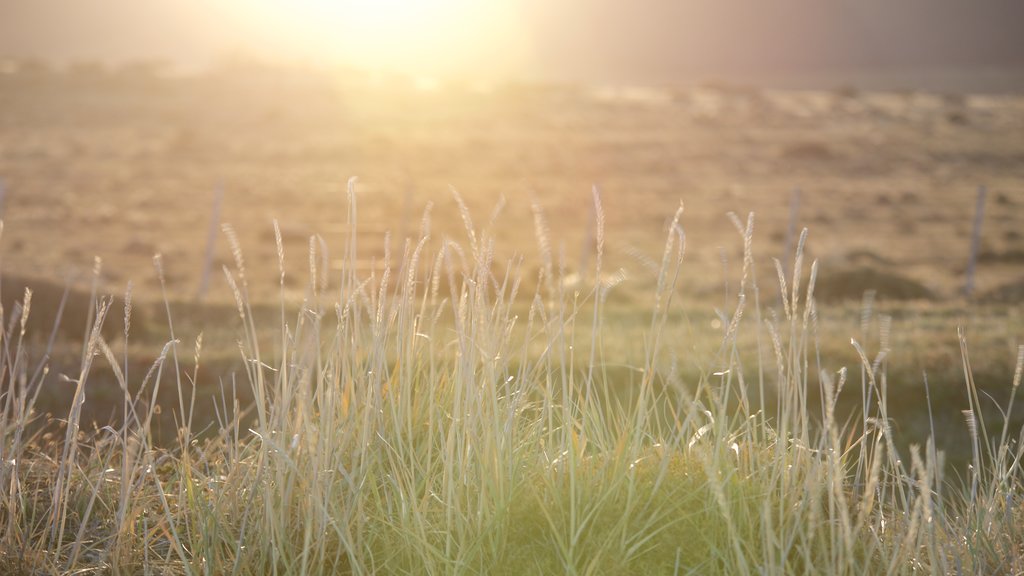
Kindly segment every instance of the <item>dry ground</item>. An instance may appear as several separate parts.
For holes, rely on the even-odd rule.
[[[153,287],[150,258],[157,250],[165,255],[172,293],[185,296],[197,290],[214,189],[221,185],[227,193],[222,218],[237,228],[254,274],[273,280],[276,275],[270,219],[280,220],[295,270],[303,270],[308,234],[321,233],[336,252],[341,250],[347,178],[360,176],[360,229],[369,259],[388,229],[397,238],[415,235],[425,203],[435,202],[435,229],[461,240],[465,237],[447,186],[457,186],[482,226],[501,195],[509,201],[500,221],[501,251],[535,255],[530,200],[545,208],[555,246],[564,246],[569,267],[576,268],[582,257],[592,183],[602,188],[612,260],[640,277],[642,272],[628,246],[657,257],[665,223],[680,200],[685,202],[692,290],[719,293],[722,254],[735,261],[740,245],[724,214],[757,212],[757,248],[762,256],[782,256],[793,188],[802,189],[799,224],[811,229],[810,251],[829,271],[859,264],[914,279],[943,300],[953,299],[962,285],[977,185],[990,187],[978,283],[981,294],[1020,279],[1024,253],[1024,97],[1010,96],[858,93],[852,90],[788,93],[724,87],[687,90],[647,90],[501,86],[485,90],[452,86],[425,92],[399,82],[278,72],[229,70],[210,77],[164,80],[112,75],[0,76],[0,176],[6,186],[4,256],[7,271],[61,281],[73,267],[87,271],[95,254],[105,259],[105,277],[114,288],[133,278],[143,289]],[[222,282],[215,282],[214,298],[228,296]]]
[[[628,278],[609,301],[610,321],[639,330],[646,322],[652,280],[643,259],[659,257],[666,221],[682,199],[688,263],[682,285],[690,304],[691,341],[679,345],[684,352],[711,355],[705,336],[716,334],[714,307],[723,307],[739,276],[741,241],[725,214],[756,212],[755,246],[766,305],[777,304],[771,256],[783,258],[793,189],[802,190],[798,223],[810,229],[809,255],[821,260],[820,297],[836,303],[822,308],[823,340],[837,362],[855,363],[847,339],[861,330],[857,303],[864,288],[879,289],[882,308],[895,317],[893,368],[913,385],[926,367],[952,386],[960,376],[955,326],[966,325],[987,380],[996,388],[1009,382],[1017,344],[1022,340],[1021,298],[1024,288],[1024,96],[864,93],[849,89],[789,93],[718,85],[692,89],[622,89],[563,86],[448,86],[426,89],[401,80],[237,68],[201,77],[165,79],[90,71],[58,75],[34,71],[0,76],[0,178],[5,186],[3,253],[4,274],[61,283],[71,276],[85,288],[94,255],[103,258],[103,290],[119,293],[133,279],[138,301],[154,301],[160,296],[151,257],[163,253],[171,299],[186,307],[196,298],[214,193],[219,186],[225,191],[222,220],[235,226],[245,252],[254,299],[270,303],[277,295],[277,267],[271,222],[276,217],[284,234],[291,298],[305,293],[308,237],[318,232],[337,255],[344,247],[347,178],[359,175],[360,243],[366,270],[380,259],[385,231],[399,253],[403,238],[416,235],[426,203],[434,203],[433,239],[466,237],[449,185],[457,186],[479,226],[485,225],[501,196],[508,200],[497,220],[499,262],[514,254],[524,255],[528,280],[537,261],[531,202],[542,207],[551,228],[551,241],[571,274],[589,261],[590,185],[599,185],[607,219],[608,271],[623,267]],[[186,342],[206,329],[209,354],[234,358],[236,330],[230,314],[185,313],[181,331]],[[979,299],[972,303],[961,299],[977,186],[989,187],[977,280]],[[606,353],[628,364],[642,353],[640,341],[623,328],[607,344]],[[226,305],[230,295],[218,267],[232,259],[221,235],[208,303]],[[143,366],[159,349],[165,333],[140,327]],[[21,290],[7,281],[5,304]]]

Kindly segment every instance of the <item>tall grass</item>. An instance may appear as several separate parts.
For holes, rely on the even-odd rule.
[[[682,206],[670,223],[644,341],[645,360],[628,383],[610,384],[602,347],[604,301],[616,282],[603,280],[603,210],[595,192],[596,262],[591,288],[572,289],[549,243],[543,211],[534,208],[541,267],[526,271],[521,261],[495,262],[492,222],[480,229],[459,199],[469,250],[449,239],[431,239],[428,212],[417,241],[404,241],[399,258],[386,250],[381,275],[360,278],[354,266],[329,279],[323,241],[310,238],[309,290],[297,311],[284,299],[284,251],[277,231],[282,296],[280,333],[270,342],[258,328],[249,302],[245,261],[233,231],[226,229],[236,263],[225,276],[236,297],[243,372],[215,383],[197,383],[203,342],[195,341],[189,366],[186,347],[169,327],[168,341],[147,374],[129,373],[128,356],[118,357],[99,329],[115,315],[109,299],[99,299],[76,379],[62,383],[75,393],[67,419],[37,427],[32,406],[48,379],[48,349],[36,359],[23,337],[32,294],[1,323],[0,470],[0,571],[10,574],[224,574],[991,574],[1024,572],[1020,433],[1008,427],[1012,396],[1002,426],[986,427],[962,339],[974,459],[962,482],[943,478],[942,451],[931,442],[897,453],[886,398],[886,336],[874,357],[854,339],[860,366],[822,367],[817,355],[814,263],[807,286],[802,283],[804,232],[789,275],[778,266],[782,314],[764,309],[753,265],[753,220],[734,219],[745,252],[742,281],[720,344],[717,368],[695,381],[683,381],[674,325],[680,321],[677,282],[685,272]],[[124,421],[86,434],[78,421],[94,361],[107,362],[122,389]],[[178,434],[172,448],[157,446],[152,430],[160,386],[176,387]],[[215,427],[192,421],[198,386],[218,386]],[[752,368],[739,362],[738,334],[756,331],[762,362]],[[834,408],[840,395],[861,394],[863,415],[841,422]],[[349,263],[357,259],[354,181],[349,184]],[[520,278],[537,273],[535,294],[520,294]],[[131,330],[130,291],[123,312],[125,347]],[[254,403],[241,406],[238,387],[251,387]],[[1021,380],[1022,349],[1012,381],[1014,397]],[[820,406],[808,402],[812,388],[821,389]]]

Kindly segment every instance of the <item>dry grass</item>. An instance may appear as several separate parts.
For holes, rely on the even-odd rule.
[[[194,419],[202,341],[180,342],[173,328],[149,371],[131,369],[126,350],[112,350],[101,327],[112,323],[131,335],[130,308],[112,309],[109,299],[98,299],[78,372],[67,385],[76,395],[68,416],[33,435],[33,407],[47,371],[47,353],[25,344],[23,330],[32,308],[26,293],[23,315],[8,309],[2,335],[0,417],[0,567],[8,573],[221,574],[565,574],[1019,573],[1024,555],[1020,437],[1009,425],[1024,358],[1019,356],[1003,421],[990,420],[974,383],[965,336],[960,335],[973,463],[960,479],[944,477],[941,447],[931,442],[901,452],[894,441],[886,368],[890,347],[887,322],[871,350],[863,337],[851,343],[858,362],[846,368],[818,364],[817,264],[804,262],[802,239],[789,278],[810,269],[810,282],[783,286],[782,313],[763,310],[753,257],[753,221],[734,220],[744,245],[742,277],[710,368],[691,378],[674,342],[680,335],[678,282],[685,269],[681,208],[669,222],[632,389],[621,395],[602,385],[611,364],[602,343],[609,332],[604,305],[614,283],[570,285],[550,247],[542,210],[535,212],[542,265],[529,308],[518,305],[523,271],[515,261],[495,261],[493,222],[477,228],[470,210],[463,210],[468,246],[446,241],[434,250],[427,236],[384,253],[381,272],[367,275],[343,265],[340,286],[329,281],[321,244],[311,237],[306,298],[297,311],[281,299],[279,332],[269,340],[257,326],[248,294],[252,280],[237,243],[225,275],[236,298],[242,366],[239,376],[220,382],[217,429],[200,435]],[[87,433],[79,411],[95,364],[107,364],[121,385],[124,422]],[[160,387],[174,390],[177,442],[158,448],[152,430]],[[595,193],[594,278],[604,269],[604,212]],[[358,260],[354,184],[350,182],[346,262]],[[835,416],[838,399],[853,396],[863,408],[852,421]],[[740,361],[741,334],[758,342],[755,366]],[[281,246],[278,290],[284,295],[288,278]],[[253,405],[239,403],[239,388],[251,390]]]
[[[106,77],[0,75],[0,177],[7,192],[3,209],[8,224],[4,260],[8,272],[63,284],[69,267],[90,268],[93,256],[103,257],[106,289],[117,293],[132,278],[140,301],[160,300],[150,261],[153,252],[164,253],[167,283],[174,299],[191,300],[198,289],[214,189],[224,188],[223,219],[234,224],[250,258],[253,302],[276,302],[276,270],[270,219],[278,218],[289,253],[303,252],[309,235],[319,232],[332,247],[344,241],[344,181],[350,174],[365,174],[360,231],[362,266],[380,259],[386,229],[396,238],[415,237],[419,214],[430,201],[435,205],[434,241],[462,235],[460,217],[446,190],[458,184],[468,206],[483,219],[501,195],[510,200],[498,231],[498,256],[507,258],[532,241],[532,201],[541,204],[553,225],[552,250],[565,250],[569,271],[580,273],[589,224],[589,186],[600,185],[607,215],[606,271],[625,267],[634,279],[616,292],[643,310],[652,287],[636,254],[657,259],[666,220],[680,197],[688,204],[687,234],[693,245],[683,286],[690,298],[714,299],[721,293],[721,247],[736,246],[722,214],[752,210],[758,214],[760,252],[782,259],[793,187],[803,190],[798,226],[815,230],[814,255],[825,264],[855,252],[883,253],[897,273],[927,287],[943,303],[956,305],[964,282],[975,190],[984,183],[991,191],[980,253],[1010,255],[1024,251],[1020,231],[1024,225],[1024,97],[968,95],[948,105],[937,94],[856,92],[839,98],[829,91],[790,92],[716,87],[674,91],[672,98],[640,98],[625,89],[598,97],[582,87],[498,86],[486,93],[450,85],[437,93],[418,93],[408,86],[375,85],[354,75],[340,78],[310,74],[230,71],[222,74],[134,83]],[[989,257],[979,267],[978,294],[1020,278],[1020,263]],[[304,258],[288,260],[288,295],[302,298]],[[231,294],[217,281],[208,300],[230,304]],[[218,239],[217,264],[232,262],[226,243]],[[967,124],[950,123],[945,116],[951,108],[966,116]],[[725,252],[734,270],[741,254]]]

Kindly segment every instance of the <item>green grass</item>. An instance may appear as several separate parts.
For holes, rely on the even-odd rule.
[[[425,221],[421,241],[406,243],[380,275],[363,278],[351,267],[329,283],[321,243],[311,238],[309,291],[298,311],[281,301],[279,334],[269,341],[255,323],[241,249],[228,228],[236,262],[225,274],[237,297],[242,372],[219,383],[213,430],[194,420],[203,344],[178,341],[167,306],[168,340],[148,372],[137,371],[129,358],[130,307],[114,311],[108,299],[98,298],[79,372],[62,384],[76,395],[67,417],[38,426],[33,407],[47,378],[48,354],[23,340],[31,294],[23,300],[24,313],[6,309],[0,359],[0,571],[16,574],[818,574],[1019,573],[1024,567],[1020,433],[1009,425],[1021,369],[1007,377],[1010,399],[995,422],[974,385],[965,338],[961,337],[973,460],[960,477],[945,477],[942,450],[932,442],[899,451],[887,400],[887,333],[870,352],[852,341],[858,363],[845,368],[819,365],[813,263],[809,285],[785,286],[785,277],[801,278],[803,239],[791,274],[778,273],[785,297],[780,315],[762,309],[760,288],[754,275],[753,222],[734,221],[745,247],[743,278],[711,369],[693,370],[674,344],[681,335],[676,286],[685,269],[680,207],[670,228],[631,389],[609,388],[604,336],[615,331],[602,308],[612,284],[569,289],[547,239],[543,214],[537,211],[537,239],[544,260],[534,293],[520,294],[517,263],[494,263],[492,224],[478,229],[465,209],[466,246],[429,240]],[[81,423],[81,408],[95,364],[105,364],[121,385],[124,422],[87,432]],[[171,446],[154,441],[154,417],[171,409],[180,428]],[[590,277],[602,279],[603,212],[596,194],[596,268]],[[350,189],[348,262],[357,258],[355,201]],[[835,406],[849,396],[862,408],[853,419],[837,418]],[[740,360],[740,338],[757,343],[755,368]],[[102,327],[121,324],[124,350],[109,346]],[[172,406],[156,404],[161,388],[174,391]],[[239,402],[241,388],[255,400],[250,407]]]

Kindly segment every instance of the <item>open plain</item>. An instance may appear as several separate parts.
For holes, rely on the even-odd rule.
[[[4,535],[0,569],[72,573],[78,567],[131,574],[153,566],[194,573],[420,573],[523,573],[741,573],[757,558],[767,572],[938,573],[1021,570],[1019,412],[1009,412],[1020,380],[1024,319],[1024,96],[1005,94],[771,90],[725,84],[651,88],[557,84],[446,84],[356,73],[329,74],[235,63],[197,76],[167,76],[146,68],[20,66],[0,73],[0,158],[3,349]],[[945,513],[941,492],[952,483],[963,490]]]

